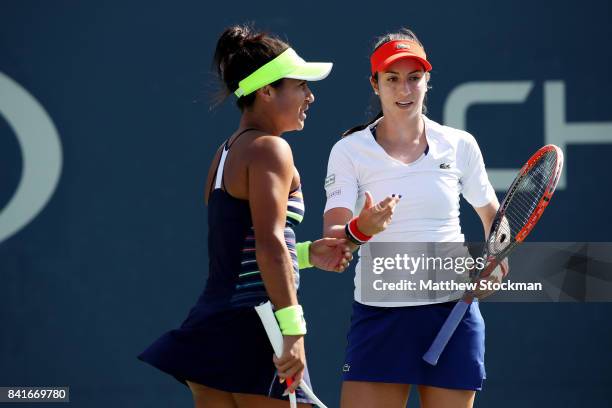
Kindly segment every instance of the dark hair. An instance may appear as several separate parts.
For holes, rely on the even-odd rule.
[[[377,38],[371,54],[372,54],[381,46],[388,42],[398,40],[410,40],[416,42],[424,49],[423,45],[418,39],[415,33],[411,30],[407,28],[402,28],[396,32],[389,33]],[[383,116],[382,108],[379,107],[379,112],[368,122],[364,124],[356,126],[342,133],[342,138],[356,132],[365,129],[375,122]],[[378,73],[375,73],[372,77],[376,82],[378,79]],[[422,110],[424,114],[428,111],[424,103]],[[379,104],[379,100],[377,97],[376,99]]]
[[[221,102],[236,90],[240,81],[271,60],[289,48],[288,44],[276,37],[263,32],[256,32],[253,28],[246,25],[236,25],[227,28],[221,35],[216,46],[213,62],[220,80],[223,84],[223,89],[217,97],[217,103]],[[254,103],[256,94],[254,93],[238,98],[236,102],[241,111],[250,106]],[[272,87],[279,87],[282,83],[282,78],[272,83]]]

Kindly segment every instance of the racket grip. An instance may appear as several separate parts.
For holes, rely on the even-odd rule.
[[[431,365],[436,365],[441,354],[444,350],[450,339],[454,333],[470,305],[471,304],[461,299],[453,308],[437,335],[429,349],[423,356],[424,360]]]
[[[289,396],[290,408],[297,408],[297,400],[295,392],[293,392],[289,394]],[[288,382],[288,386],[292,384]]]
[[[275,354],[279,358],[281,357],[283,350],[283,337],[272,309],[271,303],[269,301],[255,307],[255,309],[261,320]]]

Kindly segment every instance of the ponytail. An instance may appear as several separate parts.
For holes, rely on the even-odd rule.
[[[375,117],[365,124],[359,125],[352,128],[342,133],[342,137],[346,137],[355,132],[360,131],[368,127],[382,117],[383,117],[383,114],[382,109]]]
[[[240,81],[287,49],[289,45],[275,36],[258,31],[247,25],[235,25],[225,29],[218,40],[213,59],[213,66],[217,73],[222,86],[214,99],[214,106],[218,105],[238,88]],[[236,99],[237,105],[241,111],[255,103],[255,93]],[[282,83],[282,78],[270,85],[278,88]]]

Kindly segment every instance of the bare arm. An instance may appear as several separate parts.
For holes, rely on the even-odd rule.
[[[352,219],[353,215],[352,211],[346,208],[333,208],[324,213],[323,237],[340,238],[346,238],[344,227],[346,223]],[[359,247],[357,245],[347,240],[347,244],[352,252]]]
[[[391,220],[395,207],[399,201],[399,197],[389,196],[374,206],[373,199],[370,193],[366,191],[366,199],[364,207],[360,213],[357,222],[358,228],[366,235],[372,236],[386,229]],[[324,222],[323,233],[325,237],[342,238],[346,238],[345,231],[345,224],[353,218],[353,212],[346,208],[334,208],[327,211],[324,215]],[[354,251],[358,246],[349,241],[350,248]]]
[[[291,150],[286,141],[276,136],[260,136],[250,145],[247,157],[251,158],[248,164],[248,197],[256,239],[256,258],[268,296],[277,310],[298,304],[294,278],[293,264],[285,241],[284,232],[286,221],[287,202],[294,173],[294,166]],[[288,389],[294,392],[302,378],[305,365],[304,335],[283,335],[283,352],[281,356],[273,358],[279,377],[283,379],[293,378],[294,382]]]
[[[481,220],[484,230],[485,240],[487,239],[491,228],[492,223],[494,219],[499,206],[497,199],[491,202],[484,206],[480,207],[474,207],[474,208]]]
[[[483,225],[484,230],[485,240],[488,239],[491,227],[499,206],[497,199],[481,207],[473,207],[479,216]],[[504,276],[509,272],[509,264],[507,258],[501,262],[501,267],[496,268],[487,276],[482,279],[494,283],[498,283],[502,281]],[[477,290],[473,292],[478,298],[482,299],[492,294],[494,291],[485,291]]]
[[[270,299],[277,309],[298,304],[297,300],[292,261],[285,242],[284,231],[286,220],[287,201],[294,173],[293,159],[290,147],[282,138],[274,136],[261,136],[255,140],[249,150],[250,161],[248,167],[248,177],[249,201],[256,238],[256,257],[263,281]]]

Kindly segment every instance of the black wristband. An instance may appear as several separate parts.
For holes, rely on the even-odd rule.
[[[345,234],[348,239],[354,244],[359,246],[363,244],[363,242],[362,242],[352,235],[349,228],[348,224],[349,223],[345,224]]]

